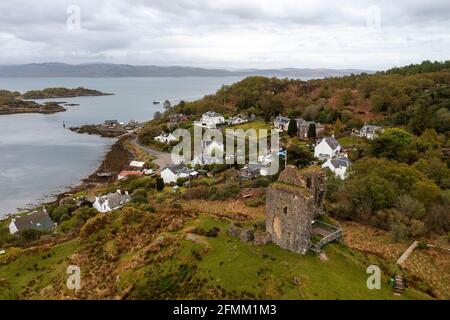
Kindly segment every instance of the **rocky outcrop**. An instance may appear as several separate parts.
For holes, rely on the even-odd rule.
[[[126,130],[121,127],[117,127],[111,128],[106,126],[100,125],[83,125],[85,126],[77,127],[71,127],[70,130],[77,133],[84,134],[86,133],[92,135],[98,135],[102,137],[110,138],[114,138],[118,137],[127,133],[127,130]]]
[[[38,99],[61,98],[71,98],[75,97],[96,96],[100,96],[111,95],[113,94],[106,93],[96,90],[89,89],[81,87],[72,89],[66,88],[48,88],[41,90],[35,90],[26,92],[21,96],[25,99],[32,99],[36,100]]]
[[[271,234],[267,232],[263,232],[257,231],[259,232],[255,232],[254,237],[254,244],[260,246],[266,245],[271,242],[271,238],[272,238]]]

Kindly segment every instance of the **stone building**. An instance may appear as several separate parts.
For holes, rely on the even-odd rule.
[[[316,217],[322,213],[323,204],[325,193],[325,174],[318,168],[309,168],[301,171],[292,166],[288,166],[280,175],[278,181],[274,183],[267,189],[266,202],[266,231],[272,235],[272,242],[283,248],[299,253],[306,253],[310,247],[310,239],[313,227],[313,222]]]

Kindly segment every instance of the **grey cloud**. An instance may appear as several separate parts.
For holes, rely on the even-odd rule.
[[[297,0],[173,0],[169,1],[157,0],[39,0],[1,0],[0,11],[5,13],[0,20],[0,39],[2,43],[0,54],[0,64],[40,61],[85,62],[104,60],[109,62],[151,64],[184,64],[217,67],[339,67],[384,68],[392,65],[418,61],[424,57],[431,59],[443,59],[450,50],[450,2],[446,0],[421,1],[417,0],[376,1],[372,0],[345,0],[341,1]],[[66,28],[67,7],[73,4],[80,6],[82,13],[82,31],[72,32]],[[381,28],[372,31],[366,27],[368,8],[375,4],[381,11]]]

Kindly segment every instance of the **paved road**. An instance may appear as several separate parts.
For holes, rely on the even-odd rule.
[[[151,155],[152,157],[157,158],[152,162],[155,163],[159,168],[158,172],[159,171],[163,169],[167,166],[171,164],[172,164],[172,157],[171,153],[155,150],[147,146],[143,145],[139,142],[137,136],[130,141],[133,145],[134,145]]]

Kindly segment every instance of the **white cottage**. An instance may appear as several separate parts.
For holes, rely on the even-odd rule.
[[[161,176],[163,179],[165,184],[167,184],[176,183],[178,179],[183,178],[189,178],[189,177],[193,178],[197,177],[198,173],[194,170],[190,169],[182,164],[173,164],[166,167],[166,168],[161,171]]]
[[[155,140],[162,143],[167,144],[172,143],[170,142],[178,141],[178,140],[172,133],[168,133],[168,134],[163,132],[163,133],[153,139]]]
[[[315,148],[314,152],[314,156],[322,160],[334,158],[335,156],[341,152],[342,148],[338,141],[333,137],[326,137],[318,142]]]
[[[24,230],[28,229],[32,229],[41,231],[52,230],[56,225],[51,219],[45,208],[43,210],[35,211],[31,213],[24,215],[14,217],[9,225],[9,231],[11,235]]]
[[[274,121],[274,129],[281,131],[287,131],[289,126],[290,120],[289,118],[279,115]]]
[[[232,125],[236,125],[248,122],[249,121],[245,119],[238,116],[235,116],[231,117],[227,120],[228,124]]]
[[[348,172],[348,168],[349,168],[351,164],[350,160],[346,157],[342,156],[344,157],[339,157],[331,159],[328,159],[322,166],[322,168],[327,168],[331,170],[335,175],[335,176],[340,178],[340,179],[344,180],[347,178]]]
[[[225,118],[219,113],[212,111],[208,111],[202,115],[202,119],[201,121],[204,126],[210,128],[215,128],[218,124],[222,124],[225,123]]]
[[[377,138],[379,132],[383,132],[383,128],[381,126],[371,125],[365,124],[361,129],[359,132],[358,136],[362,137],[366,137],[368,139],[372,140],[376,138]]]
[[[132,199],[126,190],[124,194],[119,190],[116,191],[118,192],[96,197],[95,203],[94,201],[93,206],[98,212],[104,213],[112,211],[120,208]]]

